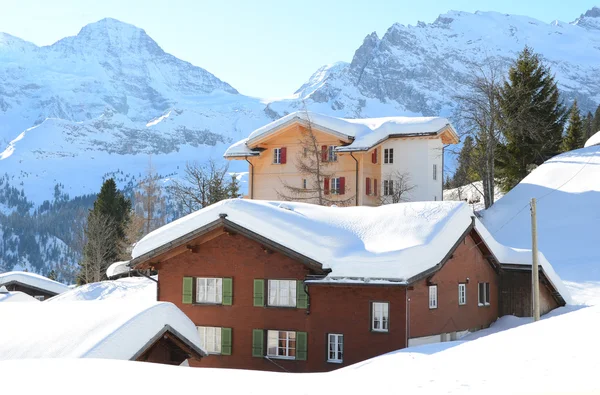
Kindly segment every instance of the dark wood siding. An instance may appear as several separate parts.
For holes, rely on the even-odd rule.
[[[532,316],[532,292],[531,294],[532,279],[530,271],[502,270],[500,277],[501,281],[500,294],[500,315],[514,315],[520,317],[528,317]],[[540,281],[540,313],[544,314],[559,306],[544,280]]]

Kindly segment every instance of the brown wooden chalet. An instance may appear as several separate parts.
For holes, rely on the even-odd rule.
[[[219,367],[298,372],[328,371],[408,346],[458,339],[467,332],[485,328],[504,314],[529,315],[531,269],[526,263],[504,263],[499,257],[511,256],[489,239],[465,204],[444,202],[410,203],[372,208],[327,208],[297,203],[278,206],[269,202],[235,200],[211,206],[171,224],[147,236],[134,248],[131,268],[158,270],[158,300],[175,303],[197,326],[203,347],[210,355],[191,366]],[[425,242],[410,247],[419,251],[416,256],[407,248],[376,244],[383,238],[403,242],[412,236],[401,231],[400,220],[413,212],[417,213],[405,221],[426,227],[430,221],[437,221],[445,226],[433,227]],[[541,271],[543,312],[565,304],[566,295],[558,278],[547,263]],[[355,234],[365,245],[355,255],[341,256],[344,251],[335,248],[348,240],[348,223],[358,224]],[[379,231],[360,223],[364,212],[364,223],[384,221]],[[448,212],[433,218],[420,215],[440,210]],[[418,267],[414,267],[412,257],[422,257]],[[382,261],[382,256],[391,256],[389,260]],[[371,253],[377,247],[383,252]]]

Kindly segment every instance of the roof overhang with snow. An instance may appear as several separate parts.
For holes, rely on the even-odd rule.
[[[296,123],[306,127],[310,127],[339,139],[342,145],[336,150],[341,153],[350,152],[367,151],[390,139],[429,138],[441,138],[444,144],[455,144],[459,142],[458,134],[446,118],[436,117],[396,117],[353,119],[338,118],[316,113],[300,111],[285,116],[254,131],[248,137],[233,144],[224,152],[224,157],[229,159],[244,158],[260,155],[259,145],[265,142]]]
[[[20,272],[17,271],[13,272],[0,273],[0,285],[8,286],[16,284],[30,289],[34,291],[39,291],[50,294],[56,295],[69,290],[68,286],[40,275],[29,272]]]

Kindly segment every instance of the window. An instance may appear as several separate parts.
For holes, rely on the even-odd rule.
[[[307,189],[307,179],[303,179],[302,181],[302,185],[303,189]]]
[[[201,343],[201,348],[210,354],[221,354],[221,327],[203,327],[199,326],[197,329],[200,337]]]
[[[466,284],[458,284],[458,301],[459,305],[465,305],[466,303]]]
[[[328,149],[328,162],[333,162],[337,161],[337,153],[335,150],[336,146],[329,146]]]
[[[433,164],[433,180],[437,180],[437,164]]]
[[[276,164],[281,164],[281,148],[275,148],[274,150],[274,154],[273,163]]]
[[[267,356],[281,358],[295,359],[296,355],[296,332],[288,331],[283,331],[269,330],[267,333]]]
[[[393,162],[393,148],[389,148],[391,149],[384,149],[384,164],[392,164]]]
[[[437,292],[437,285],[431,285],[433,286],[429,286],[429,308],[431,309],[435,309],[438,307]]]
[[[340,194],[340,178],[338,177],[336,178],[332,178],[331,181],[331,193],[334,194]]]
[[[389,329],[389,303],[385,302],[373,302],[372,305],[372,330],[380,332],[387,332]]]
[[[478,305],[481,306],[486,306],[490,305],[490,284],[486,282],[487,283],[478,283],[478,295],[479,293],[478,300]]]
[[[294,280],[268,280],[268,305],[271,306],[292,307],[296,307],[296,285],[298,283]]]
[[[392,196],[394,193],[394,187],[393,180],[385,180],[383,181],[384,195],[387,196]]]
[[[222,278],[196,278],[196,303],[207,303],[222,304]]]
[[[40,301],[44,301],[45,297],[40,295],[36,295],[35,297],[34,295],[34,298]]]
[[[336,363],[341,363],[343,360],[343,334],[328,334],[328,357],[327,362]]]

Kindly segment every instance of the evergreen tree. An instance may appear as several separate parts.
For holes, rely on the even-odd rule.
[[[529,47],[525,47],[509,70],[508,79],[500,90],[500,126],[503,136],[503,144],[499,145],[497,159],[497,171],[502,189],[508,191],[521,181],[531,170],[541,164],[546,160],[560,152],[565,120],[565,109],[560,100],[558,88],[550,69],[543,64],[539,56],[532,51]]]
[[[473,158],[474,160],[475,145],[473,137],[469,136],[465,137],[462,148],[458,155],[457,162],[457,168],[453,176],[452,183],[453,187],[458,188],[470,183],[478,179],[477,173],[474,168]]]
[[[562,150],[565,152],[574,150],[583,147],[583,143],[584,127],[576,100],[575,100],[570,110],[569,115],[569,122],[565,136],[562,145]]]
[[[592,125],[592,135],[600,131],[600,105],[599,105],[596,110],[594,114]]]
[[[583,140],[583,144],[594,134],[593,129],[593,122],[594,118],[591,112],[589,112],[583,120],[583,127],[584,133]]]
[[[130,221],[131,209],[131,202],[117,189],[115,181],[111,178],[104,182],[96,200],[87,217],[84,233],[85,237],[82,262],[80,262],[80,273],[77,281],[82,284],[107,278],[105,273],[107,266],[116,261],[122,256],[126,246],[127,227]]]
[[[47,278],[48,278],[52,280],[57,281],[57,274],[55,270],[53,269],[48,273]]]

